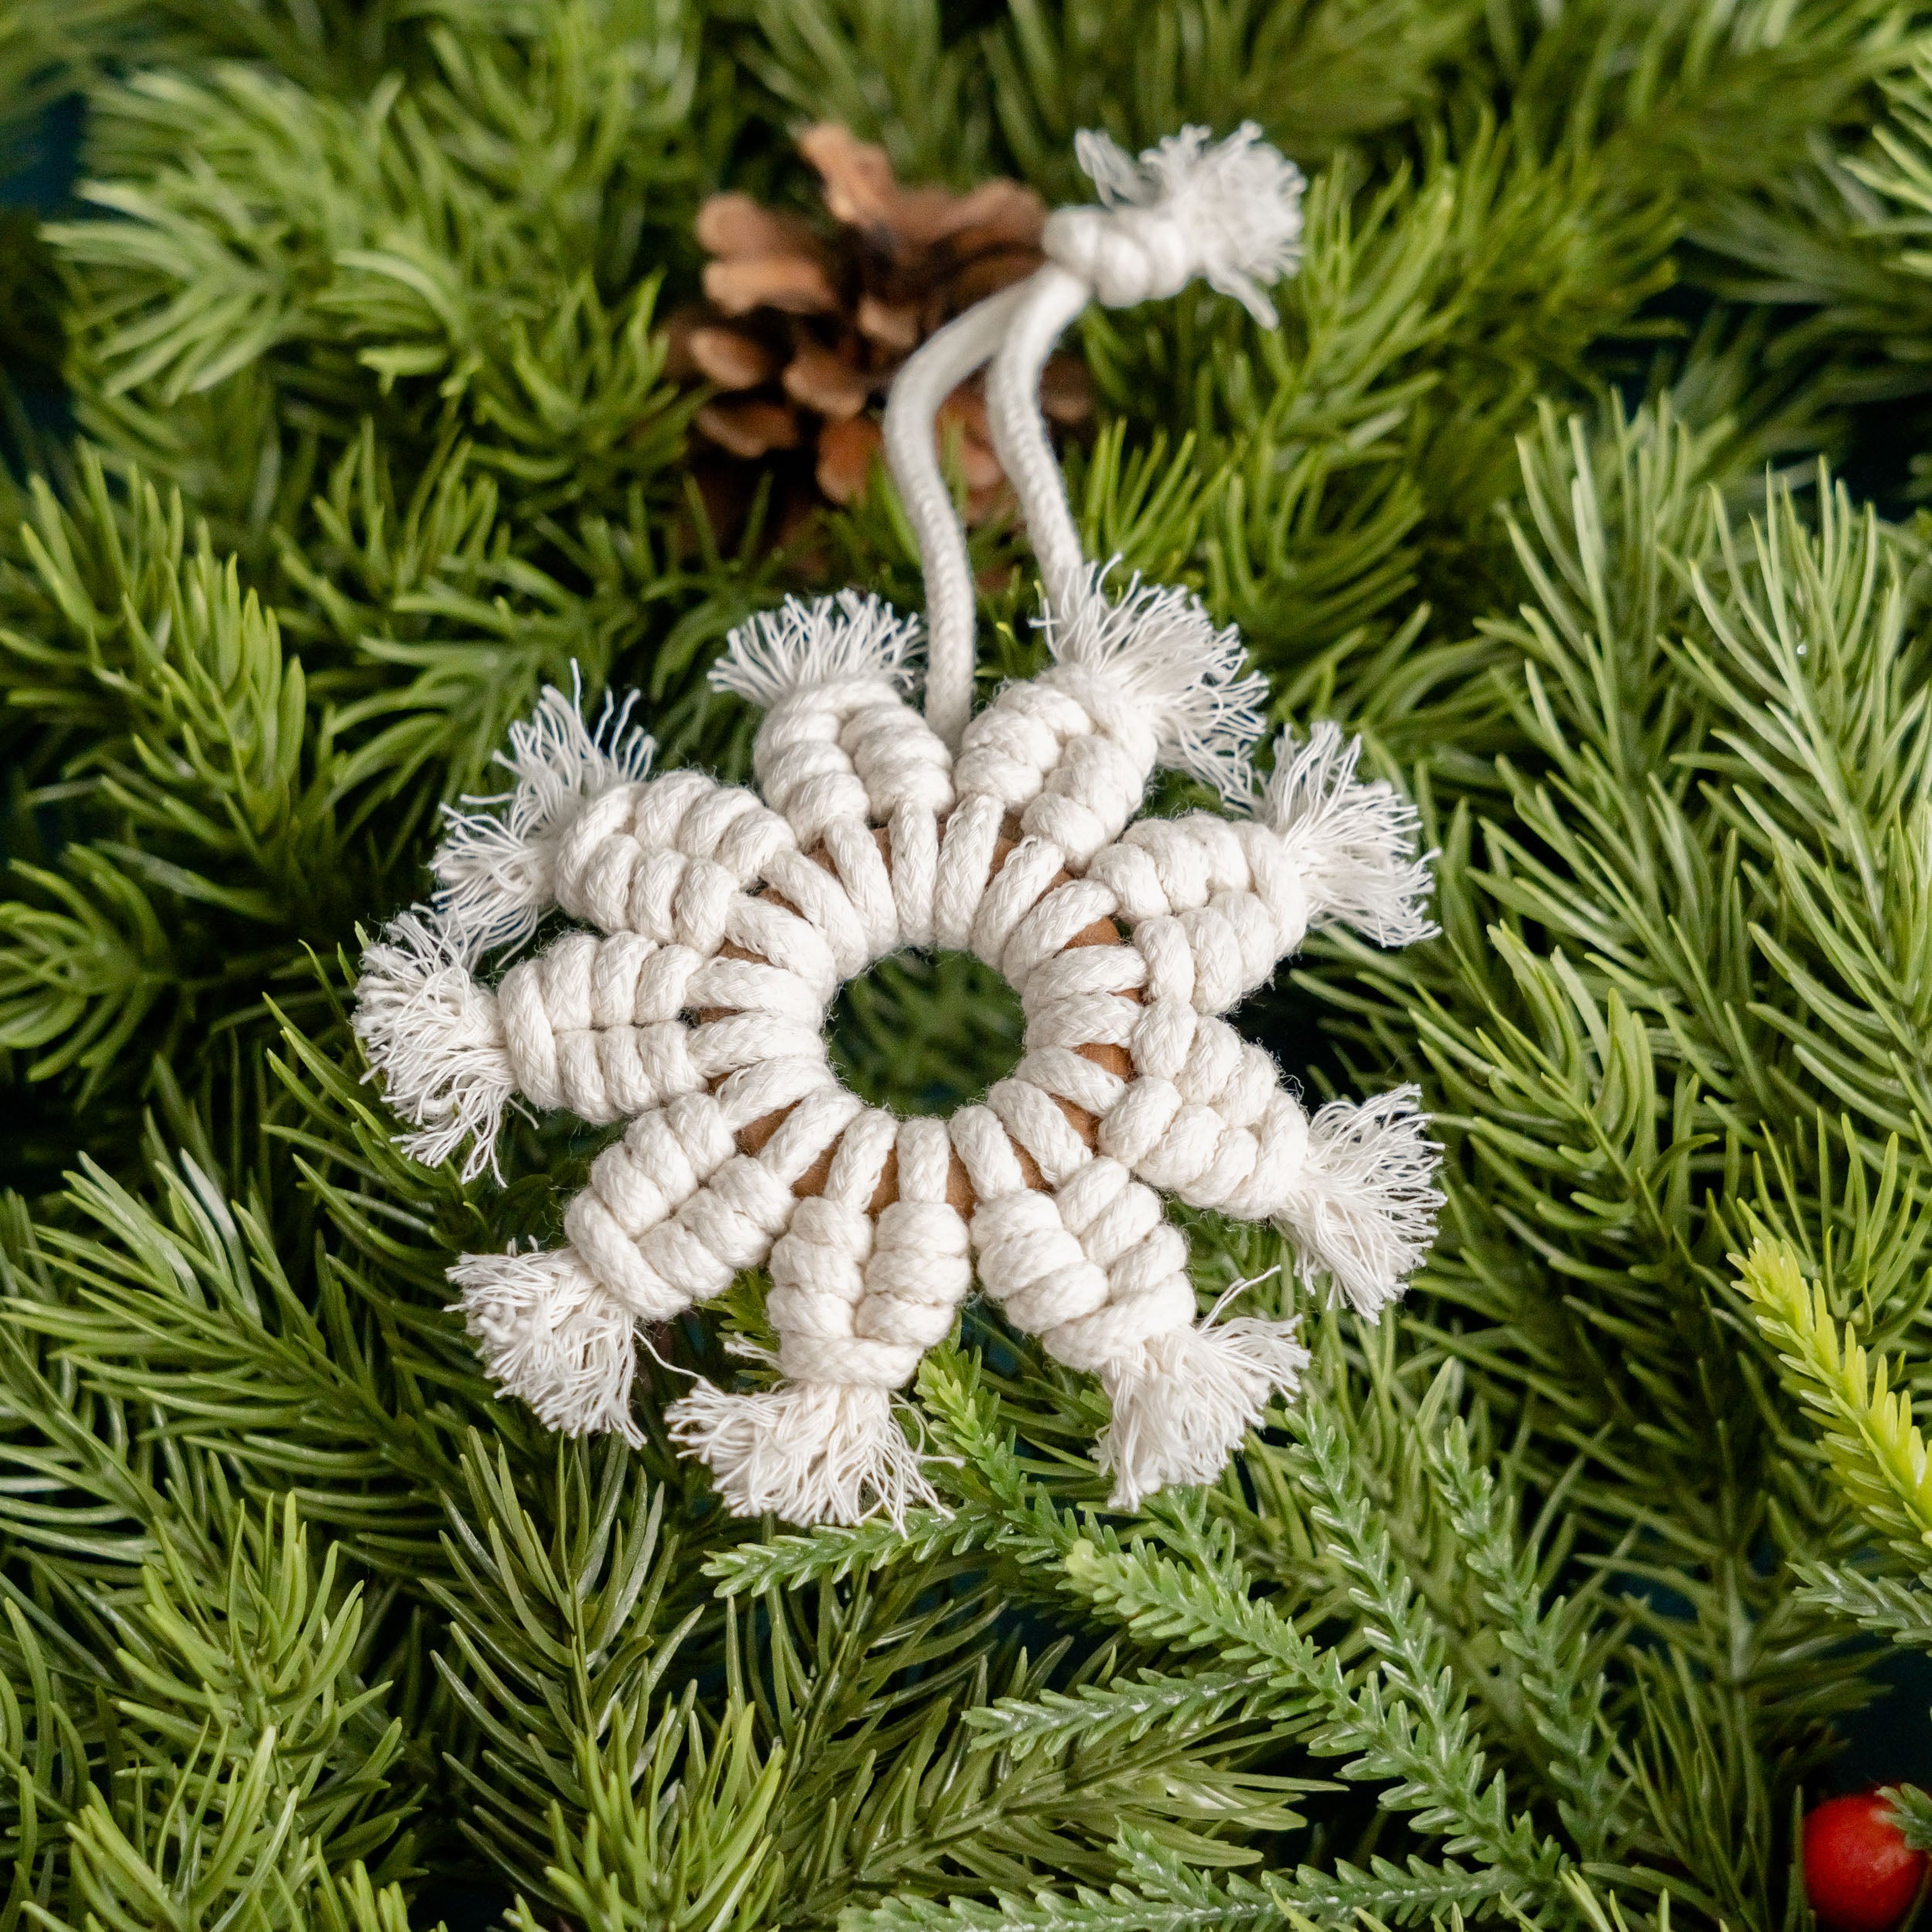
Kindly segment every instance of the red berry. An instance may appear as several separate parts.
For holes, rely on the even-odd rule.
[[[1923,1880],[1928,1862],[1927,1855],[1909,1848],[1891,1815],[1889,1803],[1877,1791],[1837,1797],[1817,1806],[1804,1818],[1803,1828],[1803,1870],[1808,1900],[1823,1932],[1892,1932],[1910,1910]]]

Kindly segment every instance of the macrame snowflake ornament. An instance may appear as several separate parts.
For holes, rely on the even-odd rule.
[[[488,1168],[504,1110],[515,1100],[626,1128],[566,1210],[563,1247],[462,1257],[451,1273],[490,1373],[560,1430],[638,1433],[631,1403],[637,1326],[677,1317],[753,1266],[769,1268],[777,1383],[743,1394],[700,1383],[670,1411],[674,1434],[740,1513],[840,1522],[935,1499],[897,1412],[923,1352],[947,1333],[974,1283],[1060,1362],[1099,1377],[1114,1410],[1097,1447],[1124,1508],[1165,1484],[1208,1480],[1307,1359],[1289,1325],[1249,1318],[1204,1321],[1162,1195],[1283,1230],[1301,1272],[1372,1318],[1400,1290],[1432,1236],[1435,1155],[1412,1089],[1308,1111],[1269,1058],[1222,1018],[1317,926],[1344,923],[1387,945],[1426,932],[1414,814],[1329,724],[1279,741],[1265,782],[1249,764],[1266,689],[1190,594],[1094,570],[1082,554],[1036,401],[1041,364],[1086,301],[1138,301],[1201,277],[1263,312],[1261,288],[1293,264],[1300,179],[1248,128],[1216,148],[1192,130],[1134,162],[1097,136],[1080,155],[1111,206],[1051,216],[1045,268],[942,329],[905,368],[889,400],[886,444],[926,567],[930,640],[923,716],[912,706],[922,627],[857,591],[763,614],[732,634],[713,681],[764,708],[750,790],[687,769],[651,775],[649,742],[611,707],[594,729],[555,690],[511,736],[509,794],[451,826],[432,906],[400,917],[366,957],[355,1026],[419,1158]],[[1016,989],[1026,1020],[1015,1071],[948,1119],[899,1118],[844,1090],[828,1061],[825,1015],[843,982],[903,948],[970,950]],[[964,541],[938,468],[931,410],[961,377],[990,359],[989,413],[1040,560],[1050,668],[970,716],[974,608]],[[1219,792],[1226,811],[1136,818],[1159,765],[1189,770]],[[554,908],[583,924],[486,985],[472,970],[485,952],[520,944]]]

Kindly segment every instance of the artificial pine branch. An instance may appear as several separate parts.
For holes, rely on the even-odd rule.
[[[1910,1392],[1889,1387],[1891,1370],[1883,1355],[1871,1364],[1848,1323],[1841,1340],[1824,1287],[1807,1284],[1797,1256],[1787,1247],[1761,1240],[1743,1260],[1739,1281],[1799,1398],[1823,1429],[1823,1444],[1838,1485],[1879,1534],[1921,1570],[1932,1539],[1932,1488],[1928,1488],[1927,1447],[1913,1420]]]

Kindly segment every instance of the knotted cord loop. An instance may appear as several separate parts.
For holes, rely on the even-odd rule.
[[[903,366],[889,393],[884,429],[886,461],[917,538],[926,583],[930,647],[926,692],[926,719],[948,747],[957,748],[971,709],[975,600],[967,543],[940,468],[934,440],[938,408],[953,389],[990,359],[988,408],[995,449],[1021,503],[1040,570],[1049,613],[1064,616],[1079,608],[1089,567],[1037,400],[1040,375],[1059,336],[1094,298],[1114,307],[1175,294],[1196,277],[1243,301],[1264,327],[1275,321],[1262,287],[1291,271],[1298,258],[1302,176],[1248,124],[1213,147],[1205,129],[1189,128],[1134,160],[1102,133],[1077,136],[1076,156],[1098,189],[1102,205],[1054,210],[1043,233],[1048,262],[1023,283],[998,292],[940,328]]]
[[[1118,304],[1173,294],[1197,275],[1272,321],[1261,287],[1294,263],[1300,176],[1248,128],[1216,147],[1192,129],[1133,160],[1098,135],[1079,149],[1104,205],[1053,217],[1044,268],[943,328],[903,369],[887,406],[886,451],[917,536],[929,594],[925,718],[912,709],[921,626],[857,590],[761,614],[732,632],[712,682],[763,706],[751,791],[687,770],[648,777],[649,745],[610,706],[594,730],[554,691],[512,735],[512,792],[451,825],[433,911],[404,914],[366,956],[355,1029],[423,1158],[468,1151],[467,1177],[491,1165],[504,1111],[515,1103],[628,1124],[564,1210],[564,1247],[462,1257],[450,1274],[491,1373],[557,1428],[639,1433],[629,1410],[635,1324],[666,1321],[768,1264],[774,1385],[741,1391],[698,1383],[668,1413],[674,1438],[710,1465],[732,1509],[813,1522],[937,1503],[900,1413],[922,1354],[947,1332],[974,1281],[1063,1363],[1099,1375],[1114,1413],[1097,1446],[1124,1507],[1165,1482],[1207,1480],[1306,1362],[1289,1322],[1199,1321],[1185,1243],[1155,1192],[1281,1227],[1301,1265],[1372,1318],[1423,1255],[1436,1206],[1434,1149],[1410,1090],[1308,1113],[1268,1055],[1217,1018],[1324,921],[1395,940],[1420,935],[1427,862],[1412,857],[1415,815],[1386,784],[1362,781],[1334,726],[1280,745],[1265,787],[1247,764],[1266,687],[1190,592],[1096,570],[1084,556],[1037,405],[1038,376],[1054,338],[1091,298]],[[930,944],[970,948],[1022,995],[1025,1051],[1012,1074],[947,1121],[897,1120],[839,1085],[822,1030],[837,986],[888,953]],[[933,424],[944,395],[990,357],[993,429],[1039,551],[1051,668],[971,715],[975,604],[965,539],[940,473]],[[1192,771],[1243,815],[1131,823],[1160,763]],[[553,908],[589,923],[487,985],[471,970],[492,946],[520,943]]]

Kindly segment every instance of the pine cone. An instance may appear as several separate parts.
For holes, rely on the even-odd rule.
[[[801,134],[798,149],[820,174],[826,208],[838,227],[826,234],[801,216],[770,210],[741,192],[713,195],[699,209],[696,234],[711,258],[703,272],[707,304],[672,318],[672,373],[707,382],[722,393],[698,411],[696,431],[726,461],[697,465],[714,522],[735,526],[764,473],[776,476],[781,531],[825,498],[842,505],[860,494],[881,447],[880,408],[889,379],[915,348],[948,319],[1038,267],[1044,206],[1033,190],[1010,179],[992,179],[960,196],[939,187],[901,187],[884,150],[824,122]],[[1007,499],[1005,480],[992,447],[978,379],[949,396],[939,413],[942,436],[957,431],[971,519],[978,521]],[[1076,357],[1060,354],[1049,363],[1042,391],[1047,415],[1062,426],[1080,423],[1092,411],[1086,372]]]

